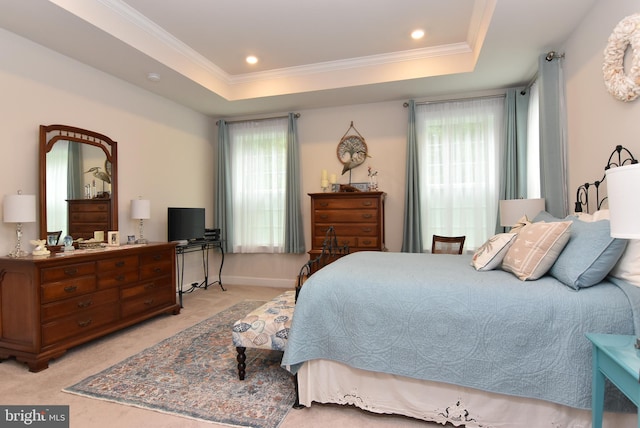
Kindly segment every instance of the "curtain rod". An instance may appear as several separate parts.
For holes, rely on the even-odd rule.
[[[225,123],[229,124],[247,122],[251,122],[268,120],[275,119],[288,118],[288,114],[284,116],[266,117],[265,118],[251,119],[244,120],[228,121]],[[301,115],[300,113],[296,113],[293,115],[295,119],[299,118]],[[219,121],[220,120],[216,121],[216,125],[219,125]]]
[[[439,103],[443,103],[461,101],[475,100],[480,99],[503,98],[505,97],[505,94],[497,94],[495,95],[491,95],[475,97],[454,99],[440,100],[430,101],[416,102],[415,105],[422,105]],[[406,109],[409,106],[409,102],[404,102],[403,105]]]

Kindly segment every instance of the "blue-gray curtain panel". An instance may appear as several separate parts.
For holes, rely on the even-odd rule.
[[[546,211],[559,218],[565,217],[569,212],[567,169],[566,114],[566,106],[563,75],[562,70],[562,58],[556,58],[551,61],[546,61],[546,54],[541,54],[538,61],[539,67],[538,74],[540,113],[540,153],[541,175],[541,196],[545,199]]]
[[[223,248],[226,254],[233,252],[233,220],[232,205],[226,201],[231,201],[231,176],[230,167],[231,163],[230,158],[229,142],[227,123],[223,120],[219,120],[218,125],[218,145],[217,168],[217,178],[216,189],[214,197],[215,204],[214,209],[214,221],[215,227],[220,228]]]
[[[527,130],[528,112],[529,92],[522,88],[517,89],[508,89],[505,94],[505,145],[503,149],[502,167],[500,174],[500,199],[508,199],[527,198]],[[497,216],[496,232],[501,231],[499,215]]]
[[[285,253],[293,253],[300,254],[305,252],[304,229],[302,215],[300,195],[301,191],[300,184],[300,171],[299,151],[297,135],[296,119],[294,113],[288,113],[288,120],[286,175],[285,205],[285,238],[284,249]]]
[[[416,133],[415,118],[415,101],[410,99],[408,109],[407,149],[405,181],[406,187],[404,210],[403,239],[401,250],[402,252],[417,253],[423,253],[422,238],[421,211],[420,206],[420,187],[419,160]]]

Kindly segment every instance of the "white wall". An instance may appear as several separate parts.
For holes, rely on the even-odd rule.
[[[564,49],[566,53],[565,68],[566,89],[568,112],[568,128],[570,180],[569,193],[573,203],[576,188],[583,183],[601,179],[609,156],[617,144],[627,147],[636,158],[640,158],[640,99],[627,103],[618,100],[609,94],[604,86],[602,73],[603,53],[609,36],[618,22],[626,16],[640,12],[640,6],[636,0],[599,0],[580,25],[569,38]]]

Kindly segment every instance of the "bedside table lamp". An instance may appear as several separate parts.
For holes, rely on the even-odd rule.
[[[608,201],[610,220],[610,234],[612,238],[635,239],[640,239],[640,221],[638,221],[638,214],[640,211],[640,201],[639,197],[640,187],[640,164],[629,165],[611,168],[605,171],[607,186]],[[640,348],[640,338],[636,338],[636,348]]]
[[[534,199],[521,199],[501,200],[499,201],[500,221],[500,225],[504,227],[513,227],[525,214],[530,221],[541,211],[545,210],[545,200],[541,198]]]
[[[19,258],[29,254],[22,250],[21,246],[22,230],[22,223],[36,222],[36,202],[35,195],[24,195],[19,191],[14,195],[5,195],[3,203],[3,221],[6,223],[17,223],[16,230],[17,238],[17,242],[14,250],[9,253],[9,257]]]
[[[135,242],[141,244],[145,244],[149,242],[143,238],[143,221],[150,218],[150,200],[136,199],[138,200],[131,200],[131,219],[139,219],[139,239]]]

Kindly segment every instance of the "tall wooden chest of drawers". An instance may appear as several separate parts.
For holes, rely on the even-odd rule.
[[[0,360],[12,357],[27,364],[30,370],[36,372],[47,368],[50,359],[59,357],[72,347],[139,322],[162,313],[179,314],[180,308],[176,301],[176,278],[175,243],[159,243],[155,244],[126,246],[97,250],[77,250],[72,254],[41,256],[30,256],[22,258],[0,257]]]
[[[384,211],[385,192],[338,192],[336,193],[318,193],[308,194],[311,198],[311,227],[312,247],[309,253],[311,259],[317,257],[321,252],[327,229],[333,225],[339,246],[348,245],[350,252],[367,250],[372,251],[386,251],[385,240]]]
[[[108,231],[116,230],[112,224],[111,211],[111,199],[79,199],[75,200],[67,200],[68,206],[68,234],[75,239],[81,238],[90,239],[94,237],[94,231],[103,231],[106,237]]]

